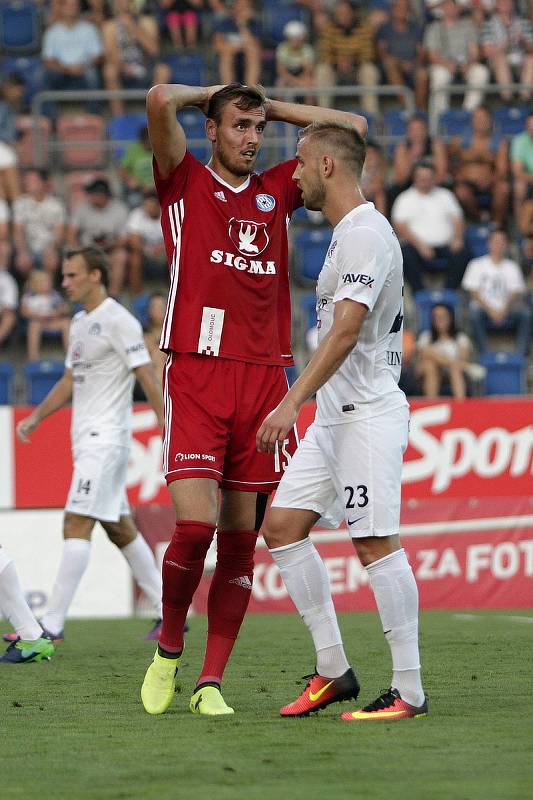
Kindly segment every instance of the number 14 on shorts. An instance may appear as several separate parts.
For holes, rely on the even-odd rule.
[[[84,493],[87,497],[90,491],[91,485],[91,479],[83,480],[81,477],[78,482],[76,491],[78,495]]]

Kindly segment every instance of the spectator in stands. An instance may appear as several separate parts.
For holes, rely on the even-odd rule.
[[[98,67],[102,61],[103,49],[98,29],[90,22],[81,19],[80,13],[79,0],[61,0],[58,4],[58,20],[48,27],[43,36],[42,57],[45,69],[44,84],[47,90],[88,90],[100,88],[100,81]],[[56,113],[54,108],[47,110],[51,114]]]
[[[495,78],[496,83],[504,85],[510,84],[516,81],[526,86],[519,93],[520,99],[526,103],[531,101],[533,82],[533,27],[530,20],[519,16],[515,12],[513,0],[496,0],[496,13],[492,13],[484,24],[481,39],[484,53],[488,61]],[[501,92],[502,97],[506,102],[512,99],[513,91],[504,88]]]
[[[10,216],[8,204],[0,197],[0,346],[8,342],[11,334],[16,324],[16,316],[18,304],[18,290],[16,282],[8,270],[10,260],[11,248],[9,234],[9,224]]]
[[[103,23],[112,16],[108,0],[82,0],[81,10],[83,18],[92,23],[100,30],[101,30]]]
[[[53,278],[60,265],[60,255],[65,236],[66,210],[62,201],[50,193],[48,172],[43,169],[31,168],[24,177],[25,193],[16,200],[13,207],[13,236],[15,247],[15,268],[20,275],[25,276],[34,268],[41,268],[50,273]]]
[[[140,130],[138,141],[129,144],[119,165],[119,174],[124,184],[127,201],[130,206],[138,205],[142,200],[142,195],[145,190],[154,188],[152,161],[152,152],[147,125]]]
[[[423,109],[427,108],[428,88],[428,74],[424,64],[424,55],[422,45],[422,28],[411,19],[409,0],[393,0],[391,7],[391,15],[390,20],[384,23],[378,30],[376,36],[376,47],[388,83],[392,85],[405,85],[413,89],[415,93],[415,101],[417,108]],[[405,105],[405,95],[399,94],[399,101]]]
[[[460,283],[468,260],[468,256],[464,242],[464,221],[461,207],[452,192],[445,188],[436,186],[434,165],[429,161],[422,161],[415,165],[413,186],[400,194],[395,201],[392,210],[392,222],[403,243],[404,275],[414,293],[423,288],[422,276],[424,271],[432,268],[441,268],[446,270],[446,287],[457,288]]]
[[[463,107],[471,111],[483,101],[482,89],[489,81],[490,74],[488,68],[480,62],[479,35],[476,27],[470,16],[460,17],[460,10],[455,0],[443,0],[439,6],[442,10],[442,18],[431,23],[425,33],[424,44],[428,54],[429,64],[430,88],[434,93],[434,108],[437,113],[441,113],[449,107],[449,94],[444,91],[436,91],[446,88],[455,80],[469,85],[465,94]]]
[[[473,336],[478,350],[482,353],[486,352],[487,329],[488,325],[497,330],[505,329],[510,327],[517,330],[517,340],[516,347],[519,353],[525,356],[529,350],[531,323],[531,309],[524,303],[526,287],[523,275],[517,263],[505,257],[508,246],[507,233],[501,229],[494,229],[489,238],[489,251],[488,255],[473,259],[468,265],[461,285],[470,295],[469,313]]]
[[[261,70],[262,47],[261,42],[261,30],[250,0],[235,0],[234,4],[226,9],[226,14],[215,20],[213,27],[212,45],[219,58],[219,76],[222,84],[227,84],[235,82],[242,82],[247,85],[256,85],[259,81]]]
[[[524,202],[528,199],[533,199],[533,109],[531,109],[528,114],[526,121],[526,130],[514,137],[511,144],[511,156],[514,192],[515,213],[518,218],[520,215],[520,211]]]
[[[436,304],[431,311],[431,329],[420,333],[417,344],[418,356],[418,373],[422,382],[423,396],[436,397],[442,394],[449,394],[457,399],[465,399],[467,392],[467,376],[475,381],[482,380],[486,373],[485,368],[471,362],[472,347],[469,337],[456,329],[454,309],[445,304]]]
[[[319,62],[316,69],[317,85],[322,87],[335,86],[351,86],[372,87],[377,86],[380,80],[379,70],[373,61],[375,56],[372,30],[368,20],[360,22],[355,8],[346,0],[338,0],[335,6],[332,19],[325,27],[319,39]],[[362,92],[361,108],[368,113],[376,114],[378,110],[377,95]],[[329,105],[332,99],[325,96],[318,101],[323,105]]]
[[[67,236],[68,246],[74,248],[95,245],[104,250],[109,256],[110,271],[109,296],[119,297],[125,280],[127,263],[127,251],[125,245],[125,228],[128,217],[128,210],[125,204],[113,198],[108,181],[102,178],[97,178],[89,183],[85,188],[87,200],[79,204],[73,213]]]
[[[165,294],[158,292],[154,292],[150,297],[148,307],[148,320],[144,328],[144,342],[155,368],[160,386],[163,382],[163,373],[166,360],[166,353],[161,351],[159,346],[166,310],[167,298]]]
[[[373,202],[376,208],[383,214],[387,215],[387,197],[385,187],[387,172],[387,162],[382,150],[376,142],[368,139],[366,147],[366,155],[363,169],[360,181],[360,186],[367,201]]]
[[[11,101],[10,93],[12,85],[18,81],[14,76],[10,76],[0,84],[0,197],[4,196],[12,202],[20,193],[20,181],[15,148],[16,136],[16,112]]]
[[[167,266],[163,237],[161,226],[160,207],[155,189],[150,189],[145,192],[142,205],[131,212],[126,224],[127,243],[130,255],[129,260],[128,276],[130,292],[133,295],[139,295],[143,289],[143,277],[146,273],[166,278]]]
[[[21,316],[27,320],[27,354],[29,362],[39,360],[43,334],[60,334],[65,352],[68,346],[68,335],[70,323],[68,305],[57,291],[53,289],[53,284],[51,274],[41,271],[35,270],[29,274],[26,291],[22,294],[21,305]]]
[[[299,20],[292,20],[286,24],[283,31],[284,39],[276,48],[276,85],[282,87],[308,87],[314,85],[314,71],[315,55],[314,48],[307,42],[308,34],[307,26]]]
[[[454,180],[453,190],[468,217],[475,222],[481,221],[483,211],[500,226],[504,225],[508,213],[510,192],[508,146],[507,140],[494,133],[492,115],[488,108],[481,106],[472,113],[471,128],[466,133],[453,139],[449,146],[451,174]]]
[[[388,192],[390,205],[392,205],[398,194],[411,186],[415,165],[422,159],[431,158],[435,169],[435,182],[440,185],[447,179],[448,171],[447,151],[444,142],[438,137],[430,138],[427,121],[423,114],[415,114],[408,120],[405,139],[397,144],[394,150],[394,169],[393,173],[394,181]]]
[[[168,82],[169,72],[167,65],[153,65],[160,53],[159,30],[153,15],[137,12],[135,0],[115,0],[115,13],[113,17],[102,24],[102,34],[104,49],[104,59],[103,73],[105,88],[109,90],[130,89],[147,89],[154,83]],[[116,116],[124,113],[124,104],[121,99],[110,100],[111,113]]]
[[[193,48],[196,47],[198,40],[199,18],[199,12],[203,7],[203,0],[158,0],[158,5],[164,12],[164,18],[166,26],[169,32],[172,43],[176,49],[182,49],[184,46]]]

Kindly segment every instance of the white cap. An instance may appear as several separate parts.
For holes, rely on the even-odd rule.
[[[307,26],[302,22],[298,20],[290,20],[285,26],[283,30],[283,34],[285,39],[300,38],[306,38],[307,34]]]

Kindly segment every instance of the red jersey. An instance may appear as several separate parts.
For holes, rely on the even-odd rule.
[[[162,213],[162,228],[170,271],[170,289],[160,345],[163,350],[211,355],[254,363],[288,366],[293,363],[290,341],[291,331],[287,229],[291,213],[302,204],[301,194],[292,177],[297,161],[291,160],[259,174],[253,174],[238,188],[232,187],[187,151],[184,158],[167,179],[162,179],[154,160],[154,176]]]

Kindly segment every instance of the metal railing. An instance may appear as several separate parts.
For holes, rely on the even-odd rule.
[[[73,105],[81,103],[106,102],[114,99],[129,102],[145,102],[147,90],[127,90],[41,91],[33,97],[31,105],[34,162],[36,166],[43,166],[43,145],[39,119],[43,114],[46,104],[52,103]],[[303,88],[293,87],[266,87],[267,96],[277,99],[290,100],[306,96],[355,99],[368,94],[380,97],[401,96],[404,100],[404,107],[409,112],[415,111],[414,92],[406,86],[355,86],[307,87]],[[65,142],[52,138],[47,142],[46,154],[60,152],[65,149],[78,149],[97,148],[106,153],[128,145],[132,140],[100,140],[77,142]],[[285,135],[268,137],[265,143],[266,149],[285,147],[288,156],[294,152],[294,141],[289,126]],[[206,139],[194,139],[189,142],[194,148],[205,144]]]

